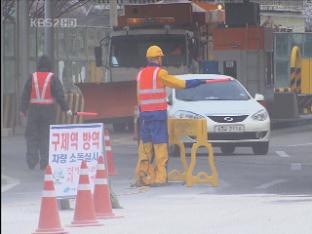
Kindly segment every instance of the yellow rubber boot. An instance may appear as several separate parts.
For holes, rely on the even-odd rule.
[[[167,144],[154,144],[154,149],[156,162],[155,171],[155,179],[154,183],[159,185],[167,183],[167,172],[166,168],[168,159],[168,151]]]
[[[137,186],[149,185],[153,183],[155,175],[154,171],[154,167],[151,165],[151,161],[153,153],[152,147],[152,143],[144,143],[140,141],[138,152],[138,160],[135,172],[136,182]]]

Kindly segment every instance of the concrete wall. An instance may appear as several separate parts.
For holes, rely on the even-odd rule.
[[[266,99],[272,100],[273,96],[273,83],[271,86],[267,86],[265,81],[266,77],[266,53],[263,51],[240,51],[235,50],[231,51],[214,51],[213,54],[214,60],[219,61],[219,69],[220,73],[224,74],[223,62],[225,61],[232,60],[236,61],[237,69],[237,78],[248,90],[253,96],[256,93],[260,93],[264,95]]]

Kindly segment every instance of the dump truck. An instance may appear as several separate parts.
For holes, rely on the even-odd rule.
[[[152,45],[157,45],[161,47],[165,54],[163,62],[163,66],[172,74],[198,73],[199,69],[198,60],[200,56],[200,51],[204,50],[199,38],[200,14],[192,11],[192,6],[190,2],[183,3],[169,3],[126,5],[124,7],[124,15],[118,17],[118,26],[111,31],[108,36],[102,39],[99,47],[95,48],[95,53],[97,66],[104,66],[105,70],[102,83],[81,83],[77,84],[83,94],[85,102],[85,111],[97,111],[99,116],[87,118],[86,121],[100,120],[106,123],[112,123],[115,130],[120,130],[126,128],[132,129],[133,125],[134,110],[137,103],[136,98],[136,77],[139,70],[146,65],[146,61],[145,54],[148,47]]]

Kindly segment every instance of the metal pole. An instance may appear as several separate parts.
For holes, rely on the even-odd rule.
[[[1,1],[1,36],[1,71],[1,132],[4,127],[3,123],[4,125],[3,118],[4,120],[3,111],[4,110],[3,108],[4,90],[4,41],[4,28],[3,11],[3,1]]]
[[[17,21],[17,41],[16,60],[18,64],[18,70],[16,76],[16,91],[15,89],[16,97],[16,106],[18,111],[22,90],[24,85],[29,76],[29,19],[28,4],[28,0],[23,1],[16,1],[18,10]]]
[[[28,77],[29,73],[29,26],[28,5],[28,0],[24,1],[17,1],[17,5],[19,9],[18,22],[17,20],[18,28],[18,52],[19,66],[20,70],[19,71],[19,76],[20,78],[18,84],[21,92],[22,87],[20,86],[25,83]]]
[[[52,66],[53,68],[54,62],[54,32],[53,27],[48,24],[45,25],[44,34],[44,54],[48,55],[49,56],[51,60]],[[52,22],[52,24],[53,26],[53,18],[54,20],[53,13],[54,13],[53,10],[54,2],[51,0],[45,0],[44,7],[44,15],[46,22]]]
[[[117,21],[117,0],[111,0],[110,3],[110,24],[111,28],[116,27],[118,22]]]

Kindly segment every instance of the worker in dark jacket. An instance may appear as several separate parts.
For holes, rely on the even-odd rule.
[[[20,114],[25,117],[27,114],[27,122],[25,134],[27,146],[26,159],[29,169],[34,169],[39,161],[39,155],[40,157],[40,169],[44,170],[48,164],[49,158],[49,126],[54,123],[56,115],[56,110],[55,101],[60,105],[62,110],[67,112],[70,117],[72,113],[65,100],[63,88],[60,81],[51,71],[51,63],[49,59],[45,54],[38,59],[37,71],[33,73],[26,83],[22,94],[21,103]]]

